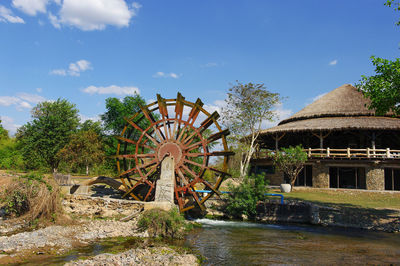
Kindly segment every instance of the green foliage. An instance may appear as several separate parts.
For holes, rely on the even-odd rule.
[[[107,135],[103,137],[104,148],[107,158],[105,162],[106,169],[113,169],[116,173],[116,166],[115,159],[111,159],[111,156],[115,155],[117,150],[118,141],[113,135],[120,135],[127,123],[124,118],[130,118],[140,110],[140,106],[146,105],[144,98],[137,94],[133,96],[127,96],[121,100],[118,98],[111,97],[106,99],[106,112],[100,116],[102,121],[103,121],[104,129]],[[138,130],[130,130],[126,134],[130,139],[135,140],[139,139],[140,133]],[[144,119],[138,124],[141,128],[145,128],[149,126],[149,120]],[[135,148],[135,145],[129,145],[128,150],[133,152]]]
[[[253,219],[256,215],[256,207],[258,202],[264,200],[265,196],[263,195],[267,192],[268,186],[268,182],[263,175],[254,175],[246,176],[243,180],[238,186],[234,186],[230,185],[230,189],[231,193],[227,195],[227,202],[226,213],[231,216],[237,218],[242,218],[243,215],[247,216],[249,219]]]
[[[58,99],[57,101],[51,102],[42,102],[40,103],[32,109],[32,122],[29,122],[18,130],[17,136],[22,152],[27,163],[28,168],[38,168],[44,164],[44,166],[56,170],[61,159],[57,155],[60,150],[69,142],[71,134],[75,132],[79,123],[78,112],[74,105],[63,99]]]
[[[93,165],[101,163],[104,159],[104,153],[102,148],[102,144],[100,139],[96,132],[91,129],[87,131],[79,131],[73,134],[68,144],[64,148],[59,151],[58,156],[63,160],[67,161],[73,167],[86,167],[86,173],[88,176],[89,168],[93,166]]]
[[[112,97],[106,99],[106,111],[101,117],[104,124],[105,130],[109,131],[115,135],[119,135],[122,131],[126,124],[125,118],[129,118],[137,112],[140,111],[140,106],[146,105],[145,101],[138,93],[133,96],[127,96],[121,101],[120,99]]]
[[[15,138],[3,138],[5,139],[0,139],[0,168],[3,169],[23,169],[24,167],[24,163],[23,156],[20,150],[19,149]]]
[[[371,59],[375,69],[376,75],[368,77],[363,75],[360,83],[356,85],[363,93],[367,97],[371,100],[370,109],[375,109],[377,115],[383,115],[390,111],[394,112],[395,115],[400,115],[400,58],[393,61],[372,56]]]
[[[0,141],[6,139],[10,138],[9,137],[8,132],[6,129],[4,129],[1,123],[2,122],[0,119]]]
[[[298,145],[295,147],[283,148],[274,155],[273,156],[273,162],[277,169],[283,171],[290,179],[291,186],[293,187],[296,179],[298,175],[303,168],[304,164],[307,160],[307,153],[303,149],[302,145]]]
[[[229,89],[226,105],[222,110],[222,116],[224,125],[230,129],[231,134],[230,139],[240,152],[240,176],[243,178],[247,173],[250,160],[257,146],[256,140],[260,132],[263,121],[272,121],[275,117],[276,113],[272,110],[278,103],[279,105],[281,99],[278,93],[273,93],[267,90],[264,84],[256,84],[252,83],[244,84],[238,82]]]
[[[400,2],[393,0],[387,0],[385,4],[383,5],[390,7],[394,6],[393,7],[395,11],[400,11]],[[400,26],[400,20],[395,23],[397,24],[395,25]]]
[[[169,211],[165,211],[160,209],[154,209],[148,210],[143,212],[138,221],[138,228],[143,231],[146,229],[151,237],[174,238],[180,239],[184,237],[185,231],[191,230],[191,224],[187,223],[182,215],[177,208],[173,208]]]
[[[54,186],[47,181],[43,175],[31,173],[24,176],[22,176],[14,180],[14,182],[7,186],[0,195],[0,202],[8,216],[19,217],[28,214],[28,218],[32,222],[43,216],[47,215],[51,218],[55,212],[55,202],[59,192],[54,190]]]

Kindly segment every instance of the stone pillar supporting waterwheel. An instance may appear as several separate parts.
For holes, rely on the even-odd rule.
[[[227,165],[229,156],[235,154],[228,149],[226,140],[229,130],[223,130],[217,121],[220,115],[216,111],[211,114],[204,109],[202,101],[198,98],[195,103],[187,101],[179,92],[176,99],[165,99],[157,94],[157,101],[141,107],[139,112],[126,119],[127,123],[120,136],[116,154],[119,176],[127,191],[124,196],[143,201],[154,201],[157,182],[160,178],[162,160],[167,157],[173,158],[174,169],[174,203],[179,206],[180,211],[184,212],[196,208],[205,209],[205,201],[215,194],[220,195],[219,188],[224,178],[228,176]],[[210,157],[220,157],[221,166],[217,169],[209,165]],[[194,190],[203,189],[211,191],[203,196]],[[204,179],[207,172],[208,180]]]

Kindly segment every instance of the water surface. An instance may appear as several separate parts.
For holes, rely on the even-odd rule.
[[[274,225],[225,221],[215,221],[207,219],[196,220],[203,224],[203,228],[197,230],[187,238],[187,244],[206,258],[205,265],[261,265],[276,264],[329,265],[338,264],[342,265],[355,264],[400,264],[400,234],[394,234],[379,232],[371,232],[360,230],[313,226]]]

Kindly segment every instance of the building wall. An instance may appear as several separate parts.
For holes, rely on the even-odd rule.
[[[329,168],[326,164],[322,163],[314,163],[312,166],[313,183],[313,187],[320,188],[329,188]]]
[[[385,189],[384,178],[384,168],[377,166],[370,166],[366,168],[366,182],[367,190],[383,190]]]

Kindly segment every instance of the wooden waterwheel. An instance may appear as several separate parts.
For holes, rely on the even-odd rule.
[[[127,191],[124,196],[143,201],[154,201],[156,182],[160,176],[160,168],[162,160],[167,156],[173,156],[175,179],[174,189],[175,201],[181,212],[196,208],[205,209],[204,202],[214,194],[221,195],[218,190],[221,183],[228,174],[227,169],[228,157],[234,153],[229,151],[225,137],[229,134],[229,130],[222,130],[217,121],[220,115],[216,111],[211,114],[204,109],[202,101],[198,98],[195,103],[187,101],[179,92],[176,99],[165,99],[157,94],[157,101],[141,107],[141,111],[126,119],[127,123],[118,139],[117,156],[117,164],[119,176]],[[216,168],[209,166],[209,161],[212,156],[220,156],[220,167]],[[211,193],[203,194],[195,191],[199,189],[207,190]],[[208,180],[204,179],[207,171]],[[221,149],[213,152],[214,148]]]

